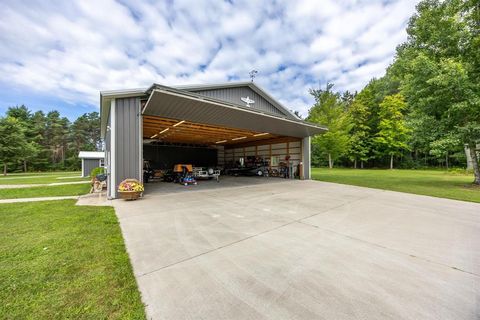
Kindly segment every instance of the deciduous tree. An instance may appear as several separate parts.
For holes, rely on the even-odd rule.
[[[371,129],[369,125],[369,121],[371,114],[371,103],[373,102],[371,99],[370,90],[367,88],[356,96],[348,110],[349,117],[351,121],[350,140],[350,145],[347,153],[349,157],[354,163],[354,168],[357,168],[357,161],[360,161],[361,166],[363,169],[363,163],[369,160],[371,149],[371,137],[370,135]]]
[[[348,133],[351,127],[349,117],[339,94],[332,91],[333,84],[327,84],[326,89],[321,89],[309,90],[314,97],[316,102],[314,106],[309,110],[309,114],[307,120],[324,125],[328,127],[328,131],[321,135],[315,136],[312,142],[319,151],[327,156],[328,160],[329,168],[333,168],[335,160],[346,153],[349,145],[350,138]]]
[[[390,156],[390,169],[393,169],[393,160],[395,155],[399,155],[403,150],[407,150],[408,146],[407,142],[409,137],[408,135],[409,131],[405,123],[404,116],[402,112],[407,108],[403,98],[399,93],[395,95],[387,96],[380,105],[379,114],[380,117],[379,130],[374,140],[376,144],[378,144],[380,152],[382,152],[386,155]]]

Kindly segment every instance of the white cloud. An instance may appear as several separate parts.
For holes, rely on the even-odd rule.
[[[334,82],[337,90],[359,90],[373,77],[380,77],[393,58],[396,46],[406,39],[405,25],[408,18],[413,12],[416,0],[371,1],[363,0],[320,1],[310,0],[273,2],[269,3],[247,0],[229,2],[193,1],[164,1],[156,2],[131,0],[88,2],[78,0],[53,4],[45,2],[24,4],[17,2],[3,3],[0,24],[0,85],[4,90],[21,88],[25,94],[33,93],[54,96],[73,103],[98,104],[98,90],[148,86],[154,82],[167,84],[220,82],[232,79],[246,80],[251,69],[260,70],[256,81],[287,106],[305,114],[312,100],[308,93],[309,88]]]

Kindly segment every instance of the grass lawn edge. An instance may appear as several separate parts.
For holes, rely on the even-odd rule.
[[[399,192],[468,202],[480,203],[480,187],[477,187],[472,184],[473,177],[467,174],[451,173],[435,170],[412,170],[396,169],[392,170],[384,169],[361,169],[339,168],[330,169],[326,168],[312,168],[312,180],[364,187],[381,190]]]

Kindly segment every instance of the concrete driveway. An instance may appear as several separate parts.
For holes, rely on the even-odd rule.
[[[114,201],[115,207],[149,319],[480,319],[480,204],[471,203],[314,181],[287,181],[276,179],[274,183],[257,183],[247,186],[236,183],[224,188],[205,188],[191,192],[147,194],[143,200],[132,202]]]

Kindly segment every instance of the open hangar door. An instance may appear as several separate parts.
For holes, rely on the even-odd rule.
[[[178,181],[178,176],[186,173],[178,171],[182,168],[175,165],[191,165],[192,175],[197,182],[208,178],[217,178],[216,174],[235,176],[279,176],[293,178],[302,178],[301,162],[302,158],[301,139],[277,135],[266,132],[261,132],[197,123],[183,120],[166,118],[155,116],[143,116],[143,157],[147,176],[144,177],[144,181]],[[186,168],[190,171],[190,167]]]

